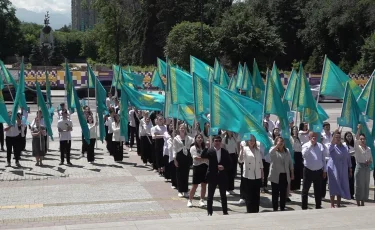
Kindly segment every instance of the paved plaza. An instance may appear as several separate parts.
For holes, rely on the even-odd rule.
[[[218,190],[215,195],[214,208],[214,216],[208,219],[206,210],[198,207],[186,208],[186,198],[178,198],[176,190],[148,166],[143,166],[139,156],[125,148],[124,153],[124,161],[116,164],[106,150],[105,145],[98,140],[95,164],[88,164],[87,159],[81,155],[81,132],[77,116],[73,113],[72,118],[74,125],[72,135],[72,160],[73,166],[59,166],[59,147],[56,116],[53,122],[53,129],[55,140],[49,143],[49,151],[42,167],[35,166],[35,160],[31,155],[31,136],[28,129],[26,152],[22,153],[21,168],[14,167],[14,159],[11,168],[5,168],[6,158],[6,152],[0,152],[0,229],[26,228],[43,229],[174,229],[191,229],[195,227],[204,227],[208,229],[235,229],[256,227],[260,229],[295,229],[324,228],[324,224],[339,228],[345,227],[352,229],[350,224],[360,220],[361,227],[371,229],[372,225],[363,220],[371,221],[375,206],[369,202],[365,208],[357,208],[354,201],[344,201],[344,207],[336,210],[330,210],[328,198],[323,203],[323,210],[317,210],[301,211],[301,197],[300,192],[292,193],[291,202],[287,204],[287,212],[272,213],[271,194],[261,194],[261,214],[244,214],[246,210],[245,206],[238,204],[239,195],[233,195],[228,196],[229,217],[222,217],[220,200]],[[331,117],[330,122],[335,123],[336,118],[340,113],[341,104],[323,104],[327,112]],[[35,117],[36,107],[32,106],[29,122]],[[374,195],[373,179],[369,198],[373,201]],[[314,209],[314,198],[310,196],[310,208]],[[239,181],[237,179],[235,193],[239,194]],[[197,205],[199,200],[197,196],[192,204]],[[318,224],[313,217],[319,219]]]

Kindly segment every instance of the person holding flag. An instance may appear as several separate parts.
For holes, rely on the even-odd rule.
[[[72,121],[68,118],[68,113],[66,109],[65,109],[61,111],[62,119],[58,121],[57,126],[58,130],[60,134],[60,158],[61,160],[59,165],[63,165],[64,163],[64,158],[66,155],[67,164],[71,166],[72,164],[70,160],[71,142],[71,132],[73,129],[73,125]]]
[[[16,119],[16,123],[15,125],[11,125],[5,124],[4,129],[6,133],[6,137],[7,157],[7,166],[5,167],[11,167],[11,159],[12,149],[14,154],[15,162],[17,167],[21,167],[20,163],[19,163],[21,151],[22,151],[20,144],[19,146],[20,140],[22,135],[20,134],[24,133],[24,127],[21,122],[21,115],[17,113]],[[12,112],[10,111],[8,113],[10,119],[12,116]]]
[[[46,154],[45,141],[44,137],[46,134],[46,130],[45,126],[41,124],[39,115],[34,120],[34,121],[30,128],[32,137],[32,154],[36,159],[36,166],[43,166],[42,162],[43,158]]]

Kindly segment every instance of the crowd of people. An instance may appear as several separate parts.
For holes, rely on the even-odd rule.
[[[106,102],[109,113],[104,118],[106,130],[106,149],[116,162],[123,161],[124,145],[128,145],[130,151],[136,150],[145,166],[149,166],[157,173],[171,183],[171,187],[177,190],[177,197],[187,198],[187,207],[194,207],[194,197],[199,185],[200,189],[199,207],[207,207],[208,216],[213,214],[213,197],[218,186],[220,195],[223,214],[228,215],[227,196],[234,195],[238,166],[240,170],[240,185],[239,204],[245,204],[248,213],[259,213],[261,193],[271,193],[273,211],[286,210],[286,203],[290,201],[290,192],[301,190],[302,209],[308,209],[308,193],[312,183],[314,187],[315,208],[320,210],[322,201],[326,197],[327,183],[332,208],[341,207],[341,199],[355,199],[358,206],[363,206],[369,196],[370,168],[373,161],[369,144],[359,125],[357,133],[346,132],[343,137],[339,129],[331,132],[329,123],[325,122],[321,133],[310,131],[307,123],[302,123],[297,128],[292,121],[289,130],[280,130],[278,122],[273,122],[268,114],[264,118],[263,125],[273,145],[269,150],[252,135],[242,140],[235,132],[220,130],[212,135],[208,122],[201,129],[198,123],[192,127],[175,119],[165,119],[160,112],[139,111],[135,108],[128,107],[128,142],[121,134],[120,103],[109,93]],[[25,124],[28,112],[22,110],[17,115],[16,126],[0,125],[0,133],[5,133],[5,139],[7,155],[7,167],[11,167],[11,154],[14,153],[15,165],[20,168],[20,156],[26,145],[26,133],[28,127],[32,136],[32,153],[36,161],[36,166],[42,166],[44,157],[47,151],[47,134],[42,113],[38,111],[35,119],[29,124]],[[61,103],[57,125],[60,143],[60,164],[73,165],[70,158],[73,124],[64,103]],[[84,112],[90,132],[90,144],[86,143],[82,135],[82,155],[87,154],[87,161],[93,164],[95,160],[95,152],[94,148],[97,137],[96,126],[98,125],[89,107],[84,105]],[[282,132],[290,132],[293,155],[286,147]],[[4,139],[0,137],[1,148],[4,152]],[[189,190],[189,178],[192,170],[192,182]]]

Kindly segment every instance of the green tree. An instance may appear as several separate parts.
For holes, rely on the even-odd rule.
[[[38,66],[43,65],[43,56],[41,48],[39,44],[37,44],[33,46],[29,59],[29,60],[33,66]]]
[[[43,27],[42,25],[39,25],[35,23],[30,23],[22,22],[20,28],[20,29],[22,36],[20,36],[20,41],[18,55],[19,53],[19,56],[29,57],[31,53],[33,46],[39,44],[39,42],[40,32]]]
[[[84,61],[80,54],[81,54],[82,43],[83,39],[85,33],[83,32],[78,31],[74,31],[67,33],[59,31],[56,31],[54,34],[56,40],[61,44],[63,56],[67,58],[70,62]]]
[[[53,49],[49,56],[49,60],[50,64],[54,66],[58,66],[62,64],[64,61],[64,57],[62,53],[62,47],[60,43],[55,38],[54,45]]]
[[[277,33],[276,28],[268,23],[266,17],[256,15],[253,8],[246,3],[241,2],[233,5],[230,10],[224,13],[222,21],[217,31],[218,36],[220,51],[224,58],[222,59],[229,59],[230,63],[223,63],[234,67],[240,62],[252,63],[254,58],[256,58],[258,63],[261,67],[267,66],[271,66],[272,62],[274,61],[275,57],[283,53],[284,45],[283,41]]]
[[[195,23],[189,22],[183,22],[178,24],[173,28],[168,37],[167,42],[165,49],[165,53],[172,62],[182,66],[186,69],[189,69],[190,55],[197,57],[204,61],[208,63],[214,63],[214,59],[217,53],[217,44],[212,28],[206,25],[203,25],[203,40],[201,39],[201,35],[200,33],[201,27],[200,23],[196,22]]]
[[[67,33],[71,32],[71,28],[69,26],[65,25],[64,26],[57,30],[56,31],[64,32]]]
[[[85,32],[82,38],[82,46],[80,56],[81,56],[87,59],[88,58],[93,59],[91,60],[96,61],[99,59],[99,55],[98,50],[100,46],[100,42],[98,42],[98,39],[100,39],[99,34],[97,33],[99,33],[98,29],[92,29],[94,30],[89,30]]]
[[[4,59],[9,56],[15,55],[19,47],[18,47],[21,35],[20,30],[20,22],[15,14],[15,9],[9,0],[0,0],[0,59]]]
[[[365,44],[362,46],[361,51],[361,58],[358,62],[356,66],[354,67],[353,72],[358,73],[371,74],[375,69],[375,33],[372,34],[372,35],[365,40]]]

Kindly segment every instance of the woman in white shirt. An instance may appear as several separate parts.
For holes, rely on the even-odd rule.
[[[190,152],[190,147],[194,141],[194,139],[188,136],[186,132],[185,124],[180,124],[179,127],[178,134],[173,140],[173,154],[174,162],[176,167],[176,171],[178,190],[178,197],[188,197],[188,185],[189,173],[190,167],[192,163],[192,158]]]
[[[121,162],[123,159],[123,144],[124,138],[120,133],[120,119],[119,115],[115,114],[113,118],[114,120],[112,123],[113,138],[112,141],[113,150],[112,152],[114,159],[115,162]]]
[[[230,131],[226,131],[223,136],[223,141],[222,139],[223,147],[224,148],[228,151],[232,161],[232,165],[231,170],[228,170],[228,180],[227,195],[234,195],[234,186],[235,178],[237,175],[238,154],[239,143],[235,134]]]
[[[174,164],[173,153],[172,147],[173,145],[173,137],[174,127],[173,123],[169,123],[167,130],[164,134],[164,140],[163,153],[165,169],[164,175],[166,180],[171,180],[171,187],[172,189],[176,189],[177,187],[176,168]]]
[[[139,128],[140,144],[138,145],[140,149],[141,154],[141,158],[144,164],[144,166],[147,166],[147,163],[152,163],[152,137],[151,132],[152,124],[147,112],[146,112],[143,117],[140,121]]]
[[[262,154],[256,142],[256,138],[251,134],[250,140],[246,141],[245,146],[241,145],[241,149],[238,160],[240,163],[244,163],[243,168],[243,175],[242,173],[243,178],[245,193],[246,207],[248,213],[259,213],[260,197],[260,191],[262,184],[262,178],[264,177],[263,170]]]
[[[293,126],[291,129],[291,136],[290,141],[293,148],[294,154],[294,180],[291,181],[290,190],[294,191],[296,190],[300,190],[301,188],[301,181],[303,177],[303,169],[304,167],[302,153],[302,144],[298,134],[299,134],[297,126]]]
[[[308,124],[303,122],[304,123],[300,123],[299,128],[299,137],[302,145],[303,145],[308,142],[310,141],[309,138],[309,133]]]
[[[355,154],[355,144],[353,136],[351,132],[346,132],[344,136],[344,141],[343,145],[346,146],[351,157],[352,171],[353,172],[355,172],[356,165]],[[353,176],[351,177],[349,177],[349,185],[350,189],[351,199],[354,199],[354,193],[355,177]]]
[[[87,147],[87,160],[90,164],[94,162],[95,160],[95,155],[94,150],[96,139],[96,130],[97,122],[94,123],[94,120],[92,115],[88,115],[87,118],[87,122],[90,133],[90,143]],[[85,140],[82,141],[86,142]]]
[[[203,135],[199,134],[195,136],[195,140],[193,145],[190,149],[190,152],[193,159],[193,178],[192,187],[190,191],[189,198],[187,205],[188,207],[192,207],[193,206],[192,201],[194,197],[194,195],[199,184],[201,185],[201,192],[200,197],[199,206],[202,207],[205,205],[204,200],[206,192],[206,188],[207,182],[206,177],[208,166],[208,159],[202,159],[201,156],[202,152],[207,150],[204,142]]]
[[[356,136],[355,147],[355,151],[356,167],[354,175],[355,179],[355,196],[358,206],[364,206],[364,201],[368,199],[369,194],[370,172],[370,167],[373,161],[371,153],[371,149],[366,144],[366,139],[365,135],[360,133],[361,125],[358,125],[358,130]]]

